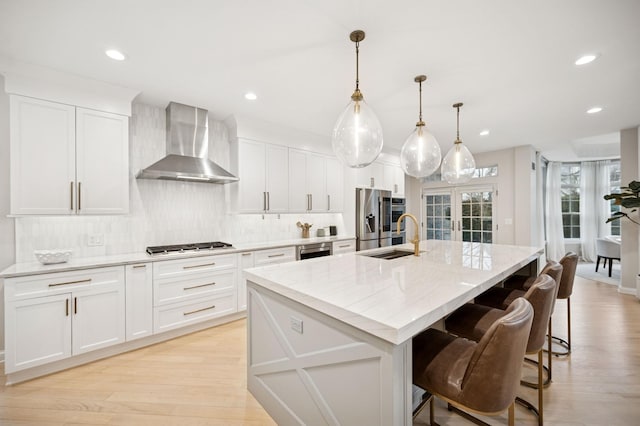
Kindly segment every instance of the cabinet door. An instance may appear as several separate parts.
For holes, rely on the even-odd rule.
[[[331,212],[342,212],[344,208],[344,167],[336,158],[326,158],[326,177],[327,199],[327,210]]]
[[[130,265],[126,266],[125,273],[125,297],[126,315],[125,319],[126,339],[128,341],[153,334],[153,293],[152,268],[151,264],[142,264]]]
[[[59,360],[71,356],[71,319],[70,310],[71,294],[61,294],[59,295],[41,297],[30,299],[11,301],[6,304],[6,322],[5,326],[6,336],[5,374]]]
[[[244,140],[240,140],[238,148],[239,173],[238,192],[238,211],[247,213],[264,211],[266,207],[265,196],[265,178],[266,174],[265,151],[265,143]]]
[[[404,197],[405,193],[405,175],[404,171],[401,166],[397,166],[395,170],[396,176],[395,183],[397,186],[395,195],[400,197]]]
[[[317,212],[327,212],[327,199],[326,180],[325,157],[317,154],[309,153],[307,155],[307,164],[306,177],[307,191],[310,195],[310,211]]]
[[[121,281],[109,284],[97,285],[85,290],[78,290],[73,293],[72,307],[73,315],[72,340],[72,354],[76,355],[120,343],[125,341],[125,297],[124,286]]]
[[[375,162],[363,168],[357,169],[356,176],[356,185],[359,187],[375,188],[386,189],[384,186],[384,164]]]
[[[307,212],[309,208],[309,193],[307,190],[306,180],[307,176],[307,157],[306,153],[301,151],[290,149],[289,154],[289,212]]]
[[[281,213],[288,211],[289,184],[288,169],[288,149],[285,147],[266,144],[265,148],[266,162],[266,175],[265,179],[267,195],[267,208],[268,212]]]
[[[85,109],[76,108],[76,159],[77,193],[77,211],[81,214],[123,214],[128,212],[129,195],[128,142],[128,117],[115,114]]]
[[[245,269],[250,268],[254,266],[254,252],[239,253],[239,262],[238,295],[237,301],[238,305],[238,311],[246,310],[247,299],[246,280],[243,275],[242,271]]]
[[[390,164],[384,164],[384,189],[390,190],[393,196],[404,196],[404,172],[401,167],[396,165]]]
[[[21,96],[11,95],[10,100],[10,178],[11,213],[19,215],[24,214],[72,214],[74,210],[75,194],[75,107]]]

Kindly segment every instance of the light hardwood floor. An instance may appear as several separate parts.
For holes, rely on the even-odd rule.
[[[0,425],[271,425],[275,424],[246,389],[246,322],[242,320],[20,384],[0,387]],[[572,302],[573,354],[566,358],[554,358],[552,385],[545,390],[545,421],[549,425],[640,425],[640,304],[635,297],[618,294],[615,287],[576,277]],[[436,419],[442,425],[470,425],[467,421],[447,411],[443,403],[437,402]],[[559,300],[554,315],[554,335],[566,336],[566,302]],[[536,425],[535,418],[522,408],[516,407],[516,424]],[[533,402],[537,401],[535,391],[520,387],[521,395]],[[415,425],[428,423],[428,409],[416,419]],[[507,424],[505,416],[486,419],[492,424]]]

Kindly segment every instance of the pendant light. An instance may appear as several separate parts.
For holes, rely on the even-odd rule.
[[[457,109],[457,136],[453,146],[444,158],[441,171],[443,179],[452,184],[458,184],[466,182],[471,179],[476,167],[474,158],[468,149],[462,143],[459,136],[459,112],[464,103],[457,103],[452,106]]]
[[[350,40],[354,42],[356,47],[356,87],[351,97],[351,101],[337,120],[333,130],[332,143],[333,150],[337,157],[346,165],[353,168],[360,168],[371,164],[380,154],[383,144],[383,138],[381,126],[374,112],[364,101],[363,96],[359,88],[359,44],[365,37],[365,32],[357,30],[350,33]]]
[[[422,119],[422,82],[428,78],[424,75],[419,75],[414,78],[415,82],[419,83],[419,99],[420,105],[419,120],[416,124],[416,128],[407,139],[402,148],[400,157],[401,165],[405,173],[411,176],[418,178],[427,177],[436,171],[440,164],[441,158],[441,151],[438,143],[433,135],[426,129],[424,121]]]

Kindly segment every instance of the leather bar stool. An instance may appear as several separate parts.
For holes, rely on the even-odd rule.
[[[430,328],[413,338],[413,383],[449,403],[455,409],[467,418],[476,418],[462,410],[487,415],[497,415],[508,409],[509,425],[514,425],[515,410],[514,404],[521,373],[522,363],[528,341],[534,314],[531,304],[522,297],[510,306],[505,315],[495,321],[480,340],[476,342]],[[430,403],[430,423],[435,425],[433,398]]]
[[[527,290],[535,281],[536,277],[520,277],[516,276],[508,278],[505,282],[505,286],[514,286],[518,284],[519,288],[509,288],[495,287],[491,288],[484,293],[475,298],[476,303],[503,310],[507,308],[512,301],[519,297],[523,297]],[[559,262],[549,260],[539,275],[546,274],[552,277],[556,283],[556,293],[554,296],[554,303],[552,307],[552,315],[561,279],[563,267]],[[547,359],[547,366],[542,368],[547,372],[547,377],[544,383],[545,387],[549,385],[552,379],[552,354],[549,353]],[[548,324],[548,346],[551,347],[552,335],[552,321],[550,320]],[[526,382],[522,383],[528,386],[536,388],[537,384]],[[529,361],[535,364],[538,361]]]
[[[538,416],[538,425],[543,426],[543,347],[554,301],[557,283],[548,274],[541,274],[527,291],[523,297],[532,304],[534,316],[526,350],[527,355],[537,354],[538,362],[538,408],[524,399],[517,397],[515,401],[533,411]],[[468,303],[464,305],[449,316],[445,321],[445,326],[448,332],[476,341],[481,340],[492,323],[505,315],[507,311],[477,304]]]

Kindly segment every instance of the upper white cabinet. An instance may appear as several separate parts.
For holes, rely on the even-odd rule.
[[[343,210],[343,195],[344,191],[343,168],[337,159],[314,153],[293,149],[289,149],[289,207],[291,212],[338,212]]]
[[[100,112],[23,96],[10,95],[11,214],[20,215],[43,214],[119,214],[128,212],[128,117],[116,114]]]
[[[384,189],[390,190],[393,196],[403,197],[405,190],[405,176],[404,172],[400,166],[386,163],[384,165]]]
[[[269,212],[279,213],[288,211],[289,182],[288,175],[288,148],[281,146],[273,145],[255,141],[240,139],[238,143],[238,173],[240,179],[238,183],[238,212],[242,213]]]
[[[384,182],[384,165],[378,162],[374,162],[367,166],[356,170],[356,186],[360,187],[375,188],[383,188]]]
[[[342,212],[344,209],[344,167],[340,161],[336,158],[329,158],[326,158],[326,179],[327,207],[327,211],[332,212]]]

